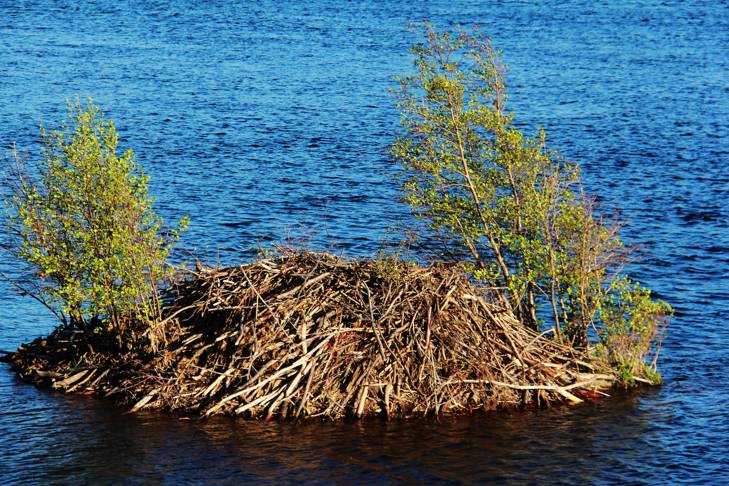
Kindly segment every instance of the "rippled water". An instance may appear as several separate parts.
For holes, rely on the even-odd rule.
[[[125,147],[133,147],[150,176],[163,215],[172,219],[189,212],[193,224],[182,243],[195,254],[229,263],[248,257],[255,246],[292,236],[351,255],[372,254],[395,222],[410,223],[407,210],[399,202],[385,150],[399,126],[388,91],[391,77],[409,70],[408,47],[416,38],[406,25],[427,18],[441,26],[478,22],[504,52],[508,64],[512,106],[527,127],[543,122],[555,147],[582,163],[588,188],[608,208],[619,208],[628,222],[625,239],[642,247],[642,260],[630,270],[677,309],[660,361],[667,384],[661,388],[575,408],[437,420],[326,424],[254,423],[229,419],[185,420],[155,415],[124,415],[104,401],[55,394],[20,383],[4,366],[0,367],[0,478],[10,483],[223,482],[261,481],[434,482],[632,483],[729,482],[729,352],[729,5],[725,2],[454,2],[311,2],[306,5],[266,2],[254,5],[176,3],[176,7],[138,2],[61,3],[0,1],[0,144],[14,142],[35,154],[38,120],[53,124],[63,117],[65,98],[92,96],[119,123]],[[53,328],[54,321],[30,301],[19,298],[5,282],[0,283],[0,349],[10,349]],[[0,270],[13,273],[15,264],[3,257]]]

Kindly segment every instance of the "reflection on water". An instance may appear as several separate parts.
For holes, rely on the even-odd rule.
[[[123,148],[134,147],[168,221],[189,212],[193,225],[182,241],[194,254],[211,261],[236,262],[251,254],[254,246],[304,232],[312,245],[359,256],[374,253],[393,222],[412,223],[391,179],[396,171],[385,154],[399,121],[386,89],[394,76],[408,70],[407,46],[415,39],[405,26],[426,17],[440,26],[478,22],[505,53],[512,105],[521,124],[544,124],[554,145],[582,164],[587,187],[608,208],[619,208],[627,220],[626,241],[640,245],[643,260],[630,271],[678,310],[660,359],[667,386],[578,408],[407,422],[264,424],[226,419],[199,421],[149,415],[128,416],[103,401],[54,394],[21,384],[0,364],[0,482],[77,483],[283,482],[423,482],[626,483],[725,482],[729,460],[729,325],[729,150],[729,9],[724,1],[498,2],[437,0],[426,2],[176,2],[174,7],[150,2],[0,2],[0,148],[13,141],[32,152],[37,148],[37,120],[53,123],[62,118],[65,98],[92,96],[118,123]],[[52,329],[53,321],[43,310],[0,281],[0,349],[10,349]],[[0,271],[14,273],[17,265],[2,255]]]
[[[634,477],[661,477],[670,468],[670,450],[661,450],[658,430],[651,425],[655,412],[642,411],[636,395],[627,395],[582,407],[567,407],[545,411],[491,413],[466,417],[386,422],[378,419],[338,423],[300,422],[260,422],[220,417],[207,420],[151,414],[122,415],[109,402],[49,394],[16,382],[3,384],[25,395],[10,414],[2,417],[3,426],[18,422],[17,414],[24,416],[26,436],[6,436],[3,442],[17,447],[0,452],[0,458],[8,479],[28,479],[28,468],[33,469],[33,480],[43,483],[66,480],[71,477],[80,482],[114,482],[120,478],[134,478],[142,482],[251,481],[277,483],[282,481],[323,482],[414,482],[522,480],[528,482],[582,483],[594,480],[625,482]],[[27,409],[27,400],[50,407],[45,409]],[[637,465],[650,466],[652,472],[641,472]]]
[[[3,392],[18,392],[14,408],[0,418],[0,425],[6,432],[0,457],[4,479],[45,483],[62,482],[115,483],[122,477],[145,483],[214,482],[351,482],[360,483],[521,481],[529,483],[582,484],[589,482],[629,483],[634,481],[693,480],[697,474],[708,478],[723,471],[702,461],[704,454],[725,450],[726,441],[681,454],[676,443],[665,439],[671,427],[685,427],[685,419],[667,398],[672,393],[668,389],[645,390],[640,394],[622,394],[606,400],[582,406],[539,411],[490,413],[464,417],[386,422],[378,419],[336,423],[302,422],[260,422],[222,417],[205,420],[145,413],[124,416],[108,402],[54,394],[3,379]]]

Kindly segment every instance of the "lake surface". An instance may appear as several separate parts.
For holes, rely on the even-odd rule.
[[[406,26],[427,18],[440,27],[478,22],[504,52],[509,71],[511,105],[525,127],[545,126],[553,146],[582,165],[588,191],[598,196],[603,208],[620,210],[625,220],[624,239],[641,247],[641,259],[630,272],[677,309],[660,358],[666,386],[581,407],[436,420],[323,424],[260,423],[224,418],[202,421],[143,414],[128,416],[104,401],[54,394],[19,382],[5,365],[0,365],[0,477],[3,483],[146,483],[341,482],[370,483],[428,482],[602,483],[729,483],[729,5],[726,1],[502,2],[266,2],[233,6],[231,2],[176,2],[175,9],[157,2],[0,2],[0,141],[3,151],[11,141],[37,155],[38,121],[56,126],[65,114],[65,99],[93,97],[119,125],[123,146],[134,148],[151,181],[161,212],[169,221],[188,213],[193,221],[182,246],[207,261],[238,262],[250,257],[257,247],[290,237],[352,256],[373,254],[394,224],[412,225],[407,208],[397,201],[396,169],[385,154],[399,126],[389,91],[392,76],[410,72],[408,46],[418,39]],[[0,282],[0,349],[10,349],[52,330],[55,322],[43,309]],[[14,275],[17,265],[2,255],[0,270]]]

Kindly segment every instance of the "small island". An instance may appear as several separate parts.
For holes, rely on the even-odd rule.
[[[175,244],[190,223],[186,217],[170,229],[154,211],[145,176],[130,150],[119,155],[117,129],[92,102],[70,104],[68,121],[59,130],[41,130],[43,158],[33,167],[16,155],[14,196],[9,200],[4,224],[14,239],[13,253],[36,279],[13,283],[58,316],[59,328],[3,357],[22,379],[64,392],[111,398],[129,411],[152,410],[207,416],[223,414],[265,419],[289,418],[410,417],[581,402],[608,396],[612,388],[661,383],[655,364],[672,308],[621,272],[632,250],[618,239],[619,224],[598,216],[594,200],[582,191],[578,167],[548,147],[543,129],[530,136],[514,125],[514,114],[508,111],[504,69],[489,39],[462,31],[442,33],[425,24],[422,43],[413,47],[415,74],[401,78],[396,93],[404,131],[391,148],[392,159],[401,166],[403,194],[430,239],[443,247],[436,257],[387,251],[368,259],[350,259],[327,253],[282,247],[251,262],[220,268],[196,263],[193,270],[169,263]]]

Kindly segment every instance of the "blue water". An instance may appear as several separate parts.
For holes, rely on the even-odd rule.
[[[726,1],[500,2],[267,2],[233,6],[231,2],[176,2],[175,8],[149,2],[0,2],[0,145],[15,142],[32,156],[37,153],[38,121],[55,126],[64,116],[66,98],[92,97],[118,122],[124,147],[132,147],[150,176],[161,213],[170,220],[189,213],[193,222],[182,246],[208,261],[233,262],[249,257],[257,247],[290,237],[349,255],[373,254],[392,226],[412,224],[407,208],[397,202],[396,169],[385,154],[399,127],[389,89],[392,77],[409,71],[408,47],[417,37],[406,25],[427,18],[440,27],[476,22],[493,37],[509,66],[511,105],[526,128],[544,124],[553,146],[582,164],[587,190],[598,197],[604,209],[619,209],[626,222],[624,239],[641,247],[641,260],[629,270],[677,309],[659,361],[667,384],[662,388],[575,408],[437,420],[327,424],[256,423],[229,419],[185,420],[156,415],[124,415],[104,401],[50,393],[19,382],[5,365],[0,367],[0,479],[12,483],[145,483],[281,481],[381,483],[415,482],[638,483],[729,483],[729,98],[729,5]],[[10,349],[52,329],[55,321],[31,300],[21,298],[4,282],[0,284],[0,349]],[[18,266],[3,255],[0,270],[14,274]]]

